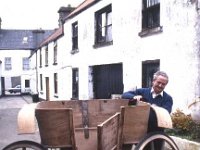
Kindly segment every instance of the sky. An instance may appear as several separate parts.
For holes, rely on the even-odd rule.
[[[54,29],[58,27],[58,20],[59,16],[58,11],[60,7],[64,6],[68,6],[69,4],[74,7],[75,7],[82,3],[85,0],[0,0],[0,16],[2,21],[1,26],[2,29],[50,29]]]

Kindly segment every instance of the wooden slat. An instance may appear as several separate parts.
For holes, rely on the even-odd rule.
[[[121,106],[128,106],[128,101],[126,100],[118,100],[120,99],[114,100],[109,99],[102,100],[104,99],[101,99],[97,100],[89,100],[88,103],[89,126],[96,126],[104,121],[113,115],[117,112],[121,112],[120,111]]]
[[[62,101],[43,101],[38,103],[37,108],[44,108],[42,109],[49,108],[71,108],[73,109],[74,125],[74,126],[79,128],[83,127],[82,122],[83,122],[82,119],[82,112],[81,108],[82,106],[82,102],[78,100],[64,100]]]
[[[74,131],[73,118],[73,113],[71,108],[44,108],[37,108],[35,114],[36,112],[36,118],[38,122],[39,131],[40,131],[41,140],[41,144],[47,147],[57,147],[59,148],[70,147],[74,150],[76,149],[75,135]]]
[[[147,132],[148,122],[150,107],[150,105],[146,104],[145,105],[131,106],[125,106],[121,108],[122,110],[120,111],[124,113],[124,117],[123,134],[123,143],[126,144],[131,144],[138,143],[141,139]]]
[[[112,116],[108,119],[99,125],[98,125],[97,129],[98,143],[98,150],[114,150],[118,148],[119,129],[121,127],[120,124],[120,113],[116,113],[116,114]]]
[[[93,128],[95,127],[91,128],[88,128],[89,132],[88,131],[89,135],[89,138],[85,138],[84,128],[75,128],[75,136],[77,148],[77,150],[97,150],[97,127]]]
[[[100,144],[105,146],[99,146],[98,148],[97,143],[100,142],[97,138],[97,134],[103,136],[107,136],[114,141],[115,141],[116,135],[117,132],[117,140],[118,146],[123,142],[125,143],[129,143],[127,142],[133,143],[133,138],[128,135],[129,133],[130,135],[129,130],[132,130],[132,127],[126,127],[125,130],[119,127],[122,127],[122,121],[118,122],[120,124],[118,128],[112,128],[106,132],[104,131],[106,130],[100,131],[94,130],[93,129],[97,128],[98,125],[107,122],[110,117],[121,111],[121,106],[129,107],[128,106],[128,102],[127,100],[119,99],[115,100],[101,99],[97,99],[93,100],[74,100],[52,101],[44,101],[39,103],[37,109],[64,109],[69,108],[73,109],[73,119],[75,134],[76,144],[78,145],[78,149],[83,150],[88,150],[92,146],[92,150],[96,150],[101,148],[103,150],[108,149],[105,147],[110,147],[110,149],[108,150],[119,148],[115,146],[112,147],[110,146],[112,142],[109,142],[107,146],[107,144]],[[87,132],[85,132],[84,125],[88,125]],[[122,139],[118,138],[121,137],[122,133],[125,138],[125,140],[121,138]],[[107,127],[104,124],[103,128],[109,129],[111,127]],[[86,109],[84,111],[83,106],[87,105]],[[87,133],[87,138],[85,138],[85,134],[83,133]],[[128,133],[124,134],[123,130]],[[107,138],[102,138],[103,140]],[[87,111],[87,113],[83,112]],[[116,123],[115,121],[114,124]]]

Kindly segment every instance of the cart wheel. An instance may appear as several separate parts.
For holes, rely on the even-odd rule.
[[[148,134],[136,145],[135,150],[148,150],[146,149],[151,150],[179,150],[178,146],[176,144],[171,137],[170,137],[164,133],[162,132],[153,132]],[[159,148],[156,147],[156,143],[159,139],[160,140],[162,141]],[[158,146],[158,143],[157,144]]]
[[[19,141],[12,143],[8,145],[4,148],[2,149],[5,150],[42,150],[46,149],[40,144],[32,141],[28,141],[24,140],[23,141]]]

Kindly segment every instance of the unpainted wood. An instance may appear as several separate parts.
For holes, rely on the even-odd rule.
[[[97,150],[97,127],[92,127],[94,128],[88,128],[89,132],[88,131],[89,135],[89,138],[85,138],[84,128],[75,128],[75,136],[77,148],[77,150]]]
[[[126,100],[118,100],[120,99],[115,100],[111,100],[105,99],[107,100],[100,99],[102,100],[92,100],[88,101],[88,111],[89,125],[90,127],[97,126],[99,124],[100,124],[113,115],[117,112],[121,112],[120,111],[121,106],[128,106],[128,101]]]
[[[117,145],[120,150],[122,144],[129,144],[138,143],[141,138],[146,134],[150,107],[148,104],[142,103],[137,106],[128,106],[128,100],[119,99],[115,100],[105,99],[99,99],[95,100],[78,100],[48,101],[40,102],[35,110],[44,109],[58,109],[56,110],[65,109],[69,109],[69,108],[73,110],[73,119],[72,119],[75,138],[74,140],[76,145],[79,150],[98,150],[96,149],[106,150],[113,142],[114,141],[118,143]],[[46,126],[49,122],[58,128],[63,125],[68,126],[67,124],[62,123],[58,123],[57,118],[51,117],[40,130],[43,132],[48,132],[53,129],[49,128],[47,130]],[[121,113],[121,117],[119,122],[115,121],[107,121],[119,112]],[[61,139],[52,136],[52,142],[47,141],[52,144],[53,140],[61,141]],[[97,130],[97,126],[102,125],[103,123],[102,129]],[[70,127],[70,131],[62,131],[64,133],[69,134],[69,132],[72,131]],[[99,144],[104,146],[97,146],[98,141],[105,144]],[[45,137],[44,133],[41,134],[41,138]],[[57,144],[59,148],[63,144]],[[68,120],[64,119],[64,122],[69,122]],[[113,126],[119,123],[117,127]],[[116,149],[115,146],[110,149]],[[55,134],[60,131],[57,132],[55,128]],[[49,113],[45,114],[50,116]],[[105,139],[110,139],[110,141]],[[106,145],[105,143],[109,141]],[[60,124],[60,126],[57,125]]]
[[[74,123],[75,128],[79,128],[84,127],[83,122],[84,122],[83,118],[83,104],[84,106],[86,102],[87,104],[88,109],[87,111],[88,117],[87,115],[88,121],[88,127],[96,127],[96,126],[104,121],[117,112],[120,112],[120,107],[123,106],[127,106],[128,104],[128,100],[118,99],[96,99],[92,100],[73,100],[53,101],[43,101],[38,103],[37,108],[71,108],[73,109]]]
[[[82,117],[82,112],[81,105],[82,107],[82,102],[78,100],[64,100],[62,101],[43,101],[38,103],[37,108],[44,108],[42,109],[49,108],[72,108],[73,110],[74,126],[78,128],[79,128],[83,127],[82,122],[83,124]]]
[[[124,121],[122,133],[123,133],[123,143],[126,144],[130,144],[137,143],[144,137],[147,132],[148,122],[149,117],[150,105],[146,104],[145,105],[131,106],[125,106],[120,108],[123,110],[121,110],[124,114]]]
[[[46,147],[54,148],[55,147],[65,148],[69,147],[73,149],[71,150],[76,150],[76,146],[74,129],[73,120],[73,113],[71,108],[37,108],[35,112],[36,118],[38,122],[39,129],[41,138],[41,144],[45,146]]]
[[[99,125],[98,125],[97,129],[98,141],[98,150],[117,150],[119,148],[118,145],[119,132],[119,128],[121,128],[120,123],[120,114],[119,112],[117,113]]]

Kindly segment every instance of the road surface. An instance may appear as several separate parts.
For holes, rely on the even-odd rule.
[[[17,116],[19,111],[24,105],[28,103],[32,103],[32,100],[30,96],[10,95],[11,96],[1,97],[0,100],[0,141],[0,150],[4,147],[13,142],[21,140],[29,140],[34,141],[40,143],[40,139],[38,130],[37,128],[37,132],[34,134],[18,134],[17,129]]]

